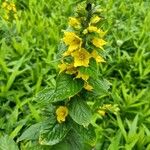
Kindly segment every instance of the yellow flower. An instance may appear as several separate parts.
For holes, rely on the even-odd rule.
[[[10,4],[11,7],[16,7],[14,3],[12,1]]]
[[[63,57],[71,55],[72,51],[70,49],[66,51],[61,55],[65,56]]]
[[[6,9],[7,7],[7,10],[11,11],[9,10],[13,10],[12,9],[11,5],[7,5]]]
[[[83,34],[87,34],[88,32],[92,33],[93,32],[98,33],[100,37],[102,37],[107,33],[103,31],[102,30],[97,28],[97,27],[90,25],[88,28],[83,31]]]
[[[2,4],[2,8],[4,8],[8,5],[7,2],[3,2]]]
[[[58,66],[59,70],[60,69],[59,73],[60,73],[64,72],[67,68],[67,65],[64,63],[60,64]]]
[[[97,27],[94,26],[90,26],[86,29],[90,32],[97,32],[98,34],[99,30]]]
[[[69,45],[68,51],[71,53],[73,51],[77,49],[81,48],[82,43],[82,39],[77,36],[74,32],[66,32],[65,31],[63,40],[67,46]]]
[[[87,83],[89,82],[85,82],[84,85],[84,89],[86,89],[88,91],[92,91],[93,89],[93,87],[92,86]]]
[[[83,34],[87,34],[88,32],[87,28],[86,30],[85,28],[83,31]]]
[[[92,17],[90,22],[91,24],[95,24],[99,22],[101,19],[99,16],[96,16]]]
[[[78,76],[77,74],[76,78],[81,78],[85,81],[87,81],[89,79],[89,75],[81,73],[82,72],[78,71]]]
[[[69,25],[73,27],[78,28],[80,27],[80,23],[78,19],[73,17],[70,17],[69,20]]]
[[[67,74],[75,74],[77,71],[72,62],[72,64],[65,64],[64,62],[61,64],[57,66],[60,68],[59,74],[60,73],[61,73],[65,71],[66,71]]]
[[[89,65],[89,61],[91,57],[90,53],[88,51],[87,53],[87,49],[86,51],[83,47],[82,49],[75,51],[71,54],[74,58],[74,65],[75,67],[82,66],[88,67]]]
[[[98,38],[94,38],[92,41],[93,45],[99,48],[103,49],[102,45],[103,47],[107,42],[102,39]]]
[[[98,62],[105,62],[105,60],[100,56],[96,50],[93,50],[91,54],[92,56],[96,61],[96,62],[100,63]]]
[[[60,123],[64,122],[68,114],[68,108],[65,106],[59,106],[56,111],[57,121]]]
[[[98,112],[101,116],[105,116],[106,112],[103,110],[98,110]]]

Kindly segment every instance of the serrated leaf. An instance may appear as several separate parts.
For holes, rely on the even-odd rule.
[[[62,100],[73,96],[77,94],[82,89],[84,84],[82,80],[78,79],[73,79],[73,77],[69,75],[64,74],[60,74],[57,79],[56,84],[56,88],[54,93],[51,98],[53,102],[61,101]]]
[[[24,131],[22,135],[17,139],[17,142],[24,140],[33,140],[38,139],[39,134],[42,124],[40,123],[36,123],[38,124],[31,125],[28,129]]]
[[[43,105],[47,105],[49,103],[50,99],[54,93],[55,89],[56,88],[49,87],[51,88],[46,88],[39,92],[38,95],[33,99],[42,105],[43,103]]]
[[[40,103],[46,104],[50,102],[54,102],[61,101],[67,98],[71,97],[75,95],[82,90],[84,84],[82,80],[78,79],[74,79],[72,76],[65,74],[60,74],[57,79],[56,82],[56,87],[54,88],[47,88],[40,92],[35,99],[37,101]]]
[[[96,95],[108,94],[108,90],[109,90],[111,84],[110,83],[110,82],[105,79],[92,79],[92,77],[89,81],[89,84],[94,88],[93,92],[94,90],[94,93],[98,94]]]
[[[18,145],[14,142],[15,141],[8,136],[6,135],[0,138],[0,150],[19,150],[18,146],[16,146]]]
[[[80,137],[84,143],[88,144],[92,146],[94,146],[96,143],[96,136],[94,128],[91,126],[86,127],[86,128],[82,126],[78,125],[77,124],[74,128],[74,129]]]
[[[55,125],[51,128],[48,129],[44,131],[40,134],[39,143],[42,145],[54,145],[58,143],[64,139],[67,134],[69,130],[69,127],[65,124],[57,124]]]
[[[84,143],[83,143],[82,139],[81,139],[79,134],[76,133],[76,131],[72,130],[67,134],[67,138],[61,142],[57,144],[52,147],[52,150],[60,150],[58,149],[65,150],[90,150],[93,148],[88,145]]]
[[[86,126],[90,123],[92,115],[91,111],[89,107],[86,102],[82,99],[78,98],[80,97],[75,97],[75,98],[71,100],[69,108],[69,114],[74,121],[79,124],[82,125]]]

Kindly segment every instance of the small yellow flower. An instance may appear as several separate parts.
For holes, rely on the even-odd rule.
[[[8,8],[6,9],[10,11],[11,9],[12,11],[12,7],[9,5],[8,4],[6,8]]]
[[[104,106],[103,104],[103,109],[111,109],[113,107],[112,104],[105,104]]]
[[[64,63],[60,64],[58,66],[59,70],[60,69],[59,73],[60,73],[64,72],[67,68],[67,65]]]
[[[16,7],[12,7],[12,10],[16,13],[17,12]]]
[[[92,56],[96,61],[96,62],[100,63],[101,62],[105,62],[105,60],[100,56],[96,50],[93,50],[91,54]]]
[[[83,34],[87,34],[88,32],[87,28],[86,30],[85,28],[83,31]]]
[[[69,20],[69,25],[73,27],[78,28],[80,27],[80,23],[78,19],[73,17],[70,17]]]
[[[86,51],[83,47],[81,50],[77,50],[75,51],[71,54],[74,58],[74,65],[75,67],[82,66],[88,67],[89,65],[89,61],[91,57],[90,53],[88,51],[87,53],[87,49]]]
[[[102,39],[98,38],[94,38],[92,41],[93,45],[99,48],[103,49],[103,47],[107,42]]]
[[[67,51],[69,50],[65,51],[62,55],[64,57],[71,55],[71,51]]]
[[[68,108],[65,106],[59,106],[56,111],[57,120],[60,124],[61,123],[65,121],[68,114]]]
[[[82,39],[77,36],[74,32],[66,32],[65,31],[63,40],[67,46],[69,45],[68,51],[71,52],[77,49],[81,48],[82,43]]]
[[[89,79],[89,75],[81,73],[82,72],[78,71],[78,76],[77,74],[76,78],[81,78],[85,81],[87,81]]]
[[[86,29],[90,32],[97,32],[98,34],[99,30],[97,27],[94,26],[90,26]]]
[[[14,3],[12,1],[10,4],[11,7],[16,7]]]
[[[7,2],[3,2],[2,4],[2,8],[4,8],[8,5]]]
[[[84,85],[84,89],[86,89],[88,91],[92,91],[93,89],[93,87],[92,86],[87,83],[89,82],[85,82]]]
[[[102,37],[107,33],[103,31],[102,30],[97,28],[97,27],[90,25],[88,28],[83,31],[83,34],[87,34],[89,32],[90,33],[94,32],[99,34],[100,37]]]
[[[99,22],[101,19],[99,16],[95,16],[91,18],[91,22],[89,23],[94,24],[95,24]]]
[[[105,116],[106,112],[103,110],[98,110],[98,112],[101,116]]]
[[[62,64],[58,65],[58,66],[60,69],[59,73],[61,73],[65,71],[67,74],[75,74],[77,71],[72,62],[72,64],[67,64],[63,62]]]

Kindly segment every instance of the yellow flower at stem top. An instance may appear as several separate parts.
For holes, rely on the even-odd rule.
[[[100,56],[96,50],[93,50],[91,54],[94,59],[95,59],[97,63],[104,62],[106,61]]]
[[[68,108],[65,106],[59,106],[56,111],[57,120],[60,124],[61,123],[65,121],[67,116],[68,116]]]
[[[102,39],[98,38],[94,38],[92,41],[93,45],[99,48],[103,49],[103,46],[106,45],[107,42]]]
[[[86,50],[87,49],[82,48],[78,50],[77,50],[72,53],[71,54],[71,55],[74,59],[74,67],[82,66],[87,67],[89,66],[89,61],[91,57],[90,53]]]
[[[89,79],[89,75],[81,73],[79,70],[78,73],[76,77],[77,78],[81,78],[85,81],[87,81]]]
[[[80,27],[80,23],[78,19],[74,17],[70,17],[69,20],[69,25],[73,27],[78,28]]]
[[[74,32],[66,32],[65,31],[63,40],[68,47],[69,45],[68,52],[70,52],[70,53],[77,49],[80,49],[82,44],[82,39],[77,36]]]

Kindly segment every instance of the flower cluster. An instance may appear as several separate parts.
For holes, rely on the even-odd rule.
[[[87,91],[93,91],[94,89],[92,85],[91,85],[89,81],[91,77],[89,73],[82,71],[91,67],[93,62],[94,62],[94,66],[96,63],[96,68],[98,63],[101,63],[106,62],[101,54],[101,52],[104,50],[103,47],[106,43],[106,42],[103,38],[106,32],[105,32],[97,26],[100,24],[102,19],[96,14],[92,14],[91,17],[83,17],[82,15],[78,15],[75,17],[71,17],[69,18],[68,27],[69,25],[68,30],[64,31],[64,36],[62,40],[64,47],[62,55],[61,62],[58,66],[60,70],[59,73],[63,73],[71,75],[74,78],[79,78],[84,81],[84,89]],[[57,121],[60,123],[64,122],[68,114],[68,111],[66,106],[59,106],[56,111]]]
[[[89,75],[84,73],[81,71],[81,67],[84,68],[82,67],[88,68],[90,65],[93,59],[98,63],[106,62],[100,54],[100,51],[103,50],[103,46],[107,43],[103,39],[103,38],[105,34],[106,33],[96,26],[101,20],[100,16],[95,15],[88,20],[83,19],[85,18],[79,17],[70,17],[69,20],[69,28],[66,32],[65,30],[64,33],[63,41],[66,47],[66,49],[64,53],[63,52],[63,57],[59,66],[60,70],[60,73],[64,72],[64,73],[72,75],[76,78],[81,78],[85,83],[84,88],[89,91],[90,91],[94,88],[88,83],[88,79],[91,77]]]
[[[15,4],[12,2],[5,1],[1,4],[3,5],[1,6],[4,11],[3,10],[4,15],[3,13],[4,16],[2,17],[6,20],[12,19],[11,18],[15,19],[19,18],[17,16],[17,12]]]
[[[101,116],[105,116],[107,112],[110,112],[116,115],[117,115],[120,110],[117,104],[112,105],[110,104],[104,104],[103,106],[99,107],[98,112]]]

